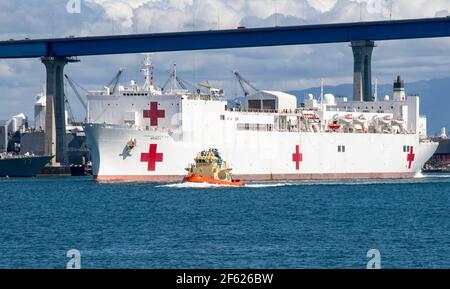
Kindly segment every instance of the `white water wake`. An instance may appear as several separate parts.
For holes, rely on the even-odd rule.
[[[202,183],[193,183],[185,182],[183,183],[175,183],[160,185],[157,187],[179,188],[239,188],[239,187],[223,185],[218,184]],[[242,187],[255,188],[280,187],[285,186],[291,185],[295,185],[296,183],[285,182],[277,183],[273,183],[268,182],[264,183],[247,183]]]
[[[217,184],[203,183],[196,183],[185,182],[181,183],[173,183],[156,186],[159,187],[178,188],[214,188],[229,187],[229,186]]]
[[[433,180],[445,178],[450,180],[450,174],[437,173],[435,174],[427,174],[419,173],[412,179],[373,179],[351,180],[343,180],[339,181],[333,180],[311,181],[312,180],[298,181],[272,182],[248,182],[242,187],[247,188],[267,188],[274,187],[297,186],[327,186],[331,185],[344,186],[373,185],[394,184],[398,184],[419,183],[433,181]],[[211,188],[243,188],[241,187],[237,187],[217,184],[203,183],[195,183],[184,182],[180,183],[172,183],[160,185],[156,187],[179,188],[181,189],[186,188],[196,188],[200,189]]]

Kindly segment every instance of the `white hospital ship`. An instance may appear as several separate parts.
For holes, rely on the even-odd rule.
[[[179,88],[175,67],[167,90],[154,86],[151,60],[146,58],[143,69],[145,81],[142,86],[133,81],[129,86],[120,86],[112,92],[108,87],[101,91],[91,92],[88,96],[87,124],[84,126],[92,155],[94,177],[100,181],[143,181],[158,182],[182,180],[186,173],[185,169],[199,152],[211,148],[217,148],[233,169],[234,177],[245,180],[290,180],[376,178],[411,178],[421,171],[422,166],[435,152],[438,144],[427,140],[426,129],[426,118],[419,115],[419,96],[406,96],[403,83],[399,77],[395,83],[393,96],[371,102],[356,102],[326,94],[316,99],[311,95],[307,96],[303,104],[298,108],[296,96],[276,91],[261,91],[246,96],[243,105],[234,109],[228,106],[222,90],[209,87],[207,93],[197,90],[193,92]]]

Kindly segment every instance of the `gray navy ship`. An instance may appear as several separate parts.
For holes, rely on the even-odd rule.
[[[40,173],[43,168],[49,163],[53,156],[46,156],[24,155],[15,155],[4,153],[0,154],[0,177],[33,177]]]

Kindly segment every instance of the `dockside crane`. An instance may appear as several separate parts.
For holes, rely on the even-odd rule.
[[[250,90],[252,90],[256,92],[257,92],[261,91],[258,89],[248,81],[244,78],[241,75],[236,69],[233,73],[235,76],[244,93],[245,96],[247,96],[250,94]]]
[[[125,69],[119,69],[119,71],[117,73],[107,86],[108,87],[110,88],[110,95],[113,95],[115,92],[119,83],[124,70]]]
[[[178,85],[180,87],[182,88],[180,89],[187,90],[187,88],[183,81],[177,76],[177,71],[176,64],[174,64],[172,70],[170,71],[170,75],[169,79],[165,82],[162,88],[163,91],[165,91],[168,84],[170,84],[172,90],[176,90]]]
[[[73,113],[73,111],[66,95],[65,96],[65,104],[66,110],[68,114],[68,124],[72,124],[77,123],[77,122]]]
[[[74,114],[66,92],[67,90],[67,82],[68,84],[67,80],[64,84],[64,98],[66,113],[67,113],[68,123],[66,124],[73,124],[77,123],[77,121]]]
[[[88,93],[90,93],[80,85],[77,83],[66,74],[64,75],[68,83],[72,89],[85,110],[87,110],[87,100],[82,97],[77,88],[78,87]]]

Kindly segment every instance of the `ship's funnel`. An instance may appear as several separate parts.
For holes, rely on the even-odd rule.
[[[394,81],[393,92],[393,97],[395,101],[406,101],[406,97],[404,80],[402,80],[400,76],[397,76],[397,78],[395,82]]]

